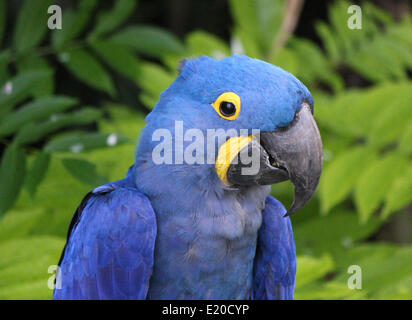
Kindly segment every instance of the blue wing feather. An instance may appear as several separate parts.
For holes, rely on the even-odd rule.
[[[262,299],[289,300],[293,299],[296,271],[296,254],[291,223],[289,217],[283,217],[286,211],[280,202],[269,195],[266,200],[265,208],[262,213],[262,225],[259,231],[257,251],[254,263],[253,294],[252,298],[257,300]]]
[[[133,187],[126,179],[97,188],[86,196],[76,212],[69,229],[68,238],[60,263],[61,288],[54,291],[53,299],[145,299],[148,289],[153,266],[156,231],[156,219],[150,202],[146,196]]]

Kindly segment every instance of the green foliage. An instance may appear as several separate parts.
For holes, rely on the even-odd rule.
[[[296,280],[295,287],[297,288],[302,287],[308,284],[325,276],[328,272],[332,271],[334,267],[334,263],[332,259],[329,255],[325,255],[319,258],[315,258],[308,256],[299,256],[297,263],[299,266],[298,271],[296,276]]]
[[[141,68],[141,72],[139,78],[137,81],[140,86],[143,90],[140,96],[141,101],[149,108],[153,108],[158,99],[161,92],[168,88],[168,87],[174,79],[175,75],[168,70],[164,70],[161,66],[153,63],[147,62],[142,64]]]
[[[25,170],[26,161],[26,157],[21,147],[14,144],[7,147],[2,158],[0,170],[0,213],[2,214],[6,211],[12,206],[18,195],[21,187],[23,183]]]
[[[285,1],[278,1],[264,0],[260,1],[248,0],[230,0],[232,15],[235,21],[235,30],[234,35],[241,41],[245,48],[246,52],[249,56],[253,56],[270,58],[273,54],[276,42],[281,32],[281,25],[285,15]]]
[[[294,231],[298,254],[314,254],[318,255],[326,252],[333,253],[338,253],[344,250],[352,247],[358,242],[372,235],[381,225],[382,221],[375,217],[371,217],[369,223],[363,224],[359,224],[356,216],[349,210],[343,210],[341,209],[333,214],[316,218],[311,218],[304,222],[296,221],[296,225]]]
[[[208,55],[217,58],[225,56],[230,55],[230,50],[227,44],[223,41],[217,37],[213,35],[203,31],[198,30],[190,33],[187,37],[186,40],[187,49],[190,55],[197,56],[204,55]]]
[[[396,178],[404,175],[410,165],[410,161],[401,155],[395,153],[391,153],[372,163],[364,172],[360,177],[355,187],[354,199],[360,215],[361,222],[365,222],[369,219],[371,215],[378,207],[380,203],[384,198],[386,194],[388,186],[392,186]]]
[[[13,36],[13,45],[17,52],[20,53],[26,52],[40,43],[47,31],[47,21],[48,17],[47,12],[47,8],[52,4],[52,0],[41,0],[36,2],[30,1],[25,1],[19,13],[15,30]]]
[[[2,118],[8,114],[15,105],[29,97],[35,95],[34,90],[36,83],[43,80],[49,76],[50,76],[50,72],[48,71],[31,71],[25,72],[14,77],[4,84],[0,97],[0,115]]]
[[[184,49],[181,43],[171,34],[159,28],[150,26],[131,26],[133,27],[128,27],[121,31],[113,35],[110,39],[111,42],[121,45],[126,45],[140,53],[158,57],[161,57],[168,54],[180,54],[184,53]]]
[[[50,159],[50,154],[43,152],[39,152],[34,159],[29,171],[25,180],[25,185],[28,192],[33,198],[35,194],[38,186],[44,177],[49,165]]]
[[[136,1],[132,0],[113,1],[113,8],[105,11],[100,11],[96,0],[79,1],[76,7],[63,10],[62,30],[48,30],[47,25],[49,15],[46,10],[53,2],[46,0],[36,2],[24,0],[18,13],[10,44],[6,43],[0,51],[0,141],[3,150],[2,165],[6,168],[0,179],[0,199],[4,199],[0,206],[0,215],[12,207],[23,184],[33,197],[38,187],[46,173],[50,157],[64,151],[75,153],[88,151],[126,142],[126,138],[114,132],[92,132],[103,113],[95,106],[87,106],[81,97],[56,94],[55,61],[72,74],[76,81],[87,86],[92,95],[100,94],[105,95],[102,103],[116,103],[118,99],[113,76],[121,75],[137,85],[145,78],[147,83],[153,83],[146,67],[141,67],[140,59],[136,53],[142,53],[146,56],[159,57],[165,55],[183,53],[184,47],[177,38],[168,32],[155,27],[140,25],[122,26],[135,9]],[[6,1],[0,1],[0,41],[4,32],[7,5]],[[25,176],[24,167],[25,159],[32,154],[39,154],[38,158]],[[82,182],[86,182],[86,178],[73,169],[66,158],[60,158],[72,174]],[[97,20],[90,32],[87,27],[94,14]],[[11,161],[18,159],[19,166],[10,171]],[[106,181],[95,177],[88,185]]]
[[[0,244],[0,249],[4,257],[0,265],[0,299],[30,299],[34,298],[41,299],[50,299],[52,291],[47,287],[48,279],[51,275],[47,273],[50,265],[55,265],[58,260],[59,256],[64,245],[64,240],[60,238],[46,236],[42,237],[31,237],[12,240]]]
[[[81,49],[75,49],[71,51],[64,52],[60,55],[60,59],[74,75],[87,84],[92,87],[106,92],[110,95],[114,95],[114,87],[110,77],[101,64],[89,53],[85,50]]]
[[[28,123],[46,118],[57,112],[62,112],[76,104],[77,101],[75,99],[68,97],[64,97],[54,96],[35,100],[25,105],[20,108],[15,112],[7,115],[0,121],[0,137],[6,136],[10,134],[14,133],[19,130],[22,126]]]
[[[365,1],[361,3],[363,29],[351,31],[347,26],[349,2],[336,0],[328,8],[328,22],[318,22],[315,28],[322,45],[296,37],[285,31],[283,24],[287,8],[284,1],[248,0],[229,1],[234,24],[230,44],[202,30],[190,32],[182,42],[166,31],[153,26],[131,25],[122,27],[135,8],[134,0],[113,1],[112,9],[99,10],[98,1],[80,1],[77,7],[64,10],[62,31],[37,28],[32,38],[28,39],[26,29],[45,19],[39,9],[25,0],[18,16],[26,17],[27,23],[18,22],[13,34],[11,47],[0,51],[0,141],[4,146],[0,169],[0,212],[5,213],[0,222],[0,298],[49,299],[52,293],[47,287],[48,267],[57,263],[72,214],[84,195],[93,188],[107,181],[122,179],[133,161],[135,141],[144,125],[144,115],[119,102],[115,77],[124,77],[139,87],[138,99],[149,110],[155,105],[161,92],[167,88],[177,75],[176,65],[181,58],[205,54],[218,59],[233,53],[244,53],[280,66],[294,74],[308,86],[315,98],[315,115],[324,142],[324,169],[317,193],[304,209],[292,217],[298,260],[295,299],[412,299],[411,246],[369,241],[394,213],[402,211],[412,203],[412,110],[410,106],[412,86],[408,73],[412,68],[411,18],[407,14],[397,23],[387,13]],[[79,97],[57,94],[53,59],[95,94],[102,95],[101,106],[88,106]],[[362,267],[362,290],[348,289],[348,269],[352,264]],[[273,186],[272,194],[287,205],[292,201],[292,186],[287,182]],[[360,79],[361,86],[348,88],[346,76],[348,72]],[[0,42],[4,33],[4,9],[7,1],[0,1]],[[88,22],[94,15],[96,24],[88,30]]]
[[[398,176],[398,177],[394,182],[391,188],[388,192],[385,198],[386,202],[385,201],[385,206],[383,210],[383,217],[387,218],[390,213],[396,210],[398,210],[411,203],[412,201],[412,196],[410,190],[412,190],[412,169],[410,166],[407,171]]]
[[[101,56],[102,60],[110,66],[114,70],[123,75],[132,79],[137,79],[140,72],[140,62],[130,50],[126,46],[122,45],[114,44],[108,41],[93,41],[91,45],[96,54]]]
[[[370,152],[370,150],[362,146],[351,150],[347,150],[338,157],[328,166],[323,171],[322,181],[319,186],[320,190],[320,195],[322,206],[322,211],[327,212],[336,204],[345,199],[358,180],[359,176],[376,156],[375,154]]]
[[[409,119],[412,114],[409,102],[412,97],[412,87],[409,81],[391,84],[378,85],[366,90],[349,91],[344,94],[339,94],[335,97],[323,96],[317,103],[318,120],[323,130],[322,135],[335,136],[336,142],[340,144],[342,139],[348,139],[352,142],[349,145],[352,150],[344,149],[332,151],[331,146],[326,144],[324,148],[330,158],[325,161],[325,167],[320,186],[320,195],[322,203],[323,212],[327,212],[334,206],[342,202],[353,192],[356,205],[362,222],[366,222],[368,218],[378,208],[380,203],[388,201],[387,194],[398,179],[405,175],[406,171],[412,166],[411,160],[400,144],[403,135],[407,133]],[[394,211],[393,208],[387,206],[386,215]]]
[[[65,168],[75,177],[79,180],[86,184],[90,184],[92,187],[97,185],[101,185],[108,182],[107,179],[97,174],[95,165],[85,160],[72,158],[64,158],[62,162]]]
[[[129,17],[136,5],[137,1],[133,0],[119,0],[114,3],[114,7],[106,12],[102,12],[98,14],[96,26],[91,33],[90,37],[97,37],[107,33],[111,31],[120,25]]]

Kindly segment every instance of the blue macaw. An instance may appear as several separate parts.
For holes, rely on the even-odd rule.
[[[296,268],[296,253],[289,213],[295,212],[307,202],[317,187],[322,167],[322,146],[319,132],[313,117],[313,100],[307,88],[291,74],[268,63],[241,55],[237,55],[219,60],[204,56],[194,59],[186,59],[180,64],[178,77],[169,88],[162,93],[154,109],[147,117],[137,150],[135,160],[124,179],[98,187],[89,193],[80,204],[70,224],[65,247],[60,260],[54,299],[293,299]],[[156,163],[152,153],[159,145],[161,139],[153,139],[158,129],[167,130],[175,137],[183,134],[176,127],[177,122],[181,123],[185,131],[193,127],[205,135],[209,129],[246,130],[246,134],[227,137],[220,143],[213,143],[215,159],[222,158],[224,162],[187,163]],[[295,185],[295,200],[288,212],[280,202],[269,195],[270,185],[288,179]],[[251,167],[238,158],[255,151],[258,155],[259,167],[257,172],[246,174],[244,170]],[[179,148],[175,146],[172,150],[159,153],[174,160]],[[227,153],[227,145],[234,146],[235,153]],[[183,149],[194,141],[183,139]],[[252,134],[256,128],[260,134]]]

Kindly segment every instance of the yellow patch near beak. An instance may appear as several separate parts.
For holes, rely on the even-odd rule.
[[[217,174],[220,180],[227,185],[231,185],[228,181],[226,176],[229,166],[233,160],[242,149],[252,140],[253,136],[251,135],[246,137],[244,136],[237,137],[233,137],[229,139],[219,148],[218,155],[216,159],[215,168]]]

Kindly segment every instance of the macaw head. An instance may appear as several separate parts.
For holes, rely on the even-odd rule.
[[[159,101],[146,119],[147,125],[141,137],[135,164],[149,168],[148,161],[156,162],[153,151],[159,151],[159,143],[163,143],[163,150],[159,154],[171,163],[159,163],[165,175],[179,175],[191,176],[199,181],[204,175],[209,177],[209,182],[227,189],[239,189],[272,184],[290,179],[295,188],[295,199],[287,214],[295,212],[308,201],[316,189],[322,169],[322,145],[320,135],[313,117],[313,100],[307,88],[291,74],[271,64],[244,56],[233,56],[218,60],[204,56],[196,59],[186,59],[180,64],[178,77],[169,88],[162,93]],[[167,141],[167,135],[160,136],[169,131],[171,140]],[[257,170],[249,170],[257,163]],[[215,134],[210,142],[210,131]],[[194,158],[204,162],[193,161]],[[180,147],[176,141],[181,141]]]

